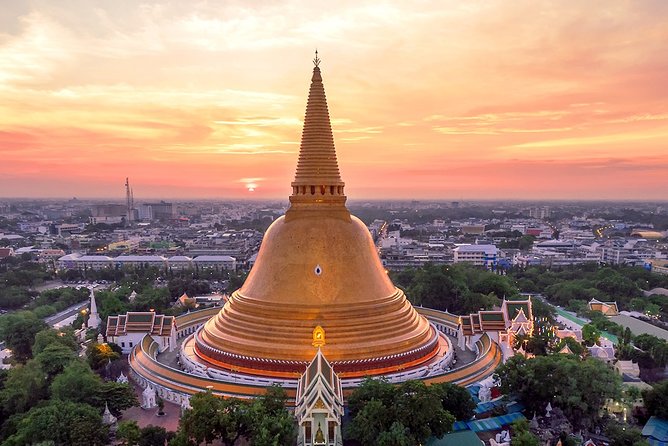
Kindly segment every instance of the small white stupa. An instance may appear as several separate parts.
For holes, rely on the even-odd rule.
[[[126,375],[125,376],[123,372],[122,371],[116,380],[116,382],[124,384],[126,384],[128,383],[128,379]]]
[[[87,325],[89,329],[91,328],[98,329],[101,323],[101,320],[98,313],[97,308],[96,302],[93,289],[90,289],[90,313]]]
[[[105,401],[105,410],[102,418],[103,424],[108,426],[112,425],[116,423],[117,419],[110,411],[108,407],[108,405]]]
[[[461,323],[458,328],[457,337],[457,346],[462,350],[466,350],[466,340]]]

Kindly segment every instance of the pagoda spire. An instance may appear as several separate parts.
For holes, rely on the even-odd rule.
[[[93,288],[90,288],[90,300],[89,309],[90,313],[87,326],[90,328],[97,328],[100,326],[101,322],[98,312]]]
[[[316,54],[313,60],[314,66],[306,109],[298,162],[294,181],[291,184],[293,190],[290,200],[293,209],[303,207],[314,208],[313,204],[344,206],[346,199],[344,192],[344,183],[340,176],[324,87],[322,80],[320,68],[321,60],[316,49]]]

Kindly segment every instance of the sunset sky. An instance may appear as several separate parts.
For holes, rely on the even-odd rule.
[[[319,52],[340,167],[348,198],[530,199],[668,199],[668,1],[366,1],[180,1],[146,2],[131,0],[0,0],[0,197],[123,197],[126,175],[134,186],[135,198],[286,198],[294,175],[315,47]]]

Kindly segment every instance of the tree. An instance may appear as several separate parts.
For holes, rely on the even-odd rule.
[[[41,369],[47,374],[49,383],[56,375],[60,374],[72,361],[77,360],[77,357],[73,351],[68,347],[61,344],[55,343],[49,345],[36,355],[34,360],[38,363]]]
[[[408,291],[408,296],[415,302],[413,303],[440,310],[454,310],[457,302],[462,294],[462,290],[458,287],[442,266],[427,264],[423,268],[418,270],[415,276],[414,283]]]
[[[449,383],[441,383],[431,385],[431,389],[437,394],[441,401],[443,409],[447,411],[454,416],[456,420],[460,420],[464,421],[472,418],[476,407],[470,392],[465,388],[455,384]]]
[[[547,318],[548,322],[554,323],[555,319],[556,310],[553,306],[537,298],[532,298],[532,312],[534,317],[539,318]]]
[[[450,430],[455,420],[451,414],[444,410],[439,393],[427,386],[423,381],[405,381],[398,387],[394,403],[395,420],[401,422],[406,428],[411,439],[418,443],[422,443],[432,436],[439,437]]]
[[[4,414],[9,415],[26,411],[46,397],[47,376],[36,361],[30,361],[24,365],[18,365],[10,369],[4,384],[4,388],[0,392],[0,406]]]
[[[398,386],[394,386],[385,380],[366,379],[349,397],[349,409],[352,420],[346,428],[345,434],[346,438],[357,441],[364,445],[375,445],[384,442],[388,444],[416,444],[421,443],[431,436],[440,436],[451,429],[455,418],[444,407],[442,398],[449,396],[462,397],[449,387],[437,385],[427,387],[422,381],[407,381]]]
[[[131,407],[138,406],[139,402],[133,388],[128,384],[118,383],[114,381],[110,381],[102,383],[92,397],[91,400],[92,405],[101,409],[107,404],[112,413],[118,414]]]
[[[608,399],[618,399],[621,394],[621,384],[619,376],[607,365],[593,358],[581,360],[573,356],[551,355],[527,359],[516,355],[497,368],[496,375],[501,380],[501,390],[506,394],[514,394],[527,408],[529,412],[543,412],[548,403],[560,408],[571,423],[578,427],[587,427],[592,423]]]
[[[174,437],[169,441],[169,446],[198,446],[190,439],[188,435],[181,427],[181,421],[180,426]]]
[[[531,433],[529,429],[529,425],[526,419],[522,419],[516,421],[511,424],[512,434],[512,442],[513,446],[540,446],[539,439]]]
[[[601,335],[601,331],[594,325],[589,323],[582,326],[582,334],[583,342],[588,346],[592,346],[598,343]]]
[[[19,422],[17,432],[10,437],[4,442],[2,446],[17,446],[42,442],[51,441],[56,446],[102,446],[107,444],[108,430],[102,423],[102,418],[97,409],[85,404],[78,404],[66,401],[52,400],[47,405],[31,409],[26,416]]]
[[[218,420],[220,428],[220,438],[224,445],[229,446],[233,446],[240,437],[248,435],[249,429],[249,420],[247,415],[248,409],[248,404],[242,400],[234,398],[228,398],[220,400],[220,407]]]
[[[75,335],[71,329],[56,330],[51,328],[47,328],[37,333],[32,348],[33,355],[36,355],[43,351],[49,344],[59,344],[68,347],[71,351],[76,352],[78,349],[78,344]]]
[[[141,437],[141,431],[136,421],[132,420],[126,420],[119,422],[117,430],[116,435],[119,440],[121,440],[124,446],[137,446]]]
[[[668,342],[655,336],[647,334],[638,335],[634,340],[634,345],[649,354],[653,362],[660,367],[665,367],[668,362]]]
[[[296,442],[297,434],[295,420],[292,414],[286,409],[285,404],[287,400],[287,396],[284,390],[278,384],[267,388],[265,393],[252,401],[248,410],[249,420],[249,429],[248,436],[249,442],[255,446],[275,446],[293,444]]]
[[[187,438],[191,438],[195,440],[196,444],[203,442],[207,444],[216,439],[220,430],[218,415],[219,403],[219,399],[214,396],[210,390],[209,391],[197,393],[190,398],[191,409],[185,411],[180,420],[180,430],[182,430]]]
[[[644,312],[646,307],[647,303],[644,298],[634,298],[630,300],[630,305],[629,305],[632,310],[640,312]]]
[[[645,314],[651,317],[657,317],[659,316],[661,312],[661,308],[659,305],[652,303],[648,303],[645,308]]]
[[[101,379],[95,374],[91,370],[88,365],[80,361],[76,361],[65,367],[62,373],[55,377],[50,387],[52,398],[78,403],[95,404],[96,399],[102,385]]]
[[[361,410],[357,411],[349,424],[345,426],[344,437],[347,439],[352,439],[357,441],[363,445],[374,445],[379,437],[390,429],[392,416],[390,408],[384,405],[381,400],[371,399],[362,406]]]
[[[668,419],[668,381],[664,381],[654,385],[652,389],[648,390],[643,393],[644,404],[650,416],[656,416],[660,418]]]
[[[629,327],[625,327],[621,342],[624,344],[628,345],[631,343],[632,337],[632,333]]]
[[[509,297],[517,293],[517,290],[510,283],[507,277],[489,273],[481,276],[479,281],[471,287],[471,291],[487,295],[488,294],[492,293],[499,298]]]
[[[86,353],[88,362],[91,368],[95,370],[99,370],[105,367],[109,362],[120,358],[120,353],[114,348],[115,344],[102,343],[104,344],[91,343],[88,348]]]
[[[521,237],[520,236],[518,245],[519,249],[524,251],[529,249],[533,247],[533,244],[535,240],[535,236],[529,235],[525,235]]]
[[[534,330],[531,336],[524,335],[518,336],[515,343],[519,349],[520,344],[526,352],[531,353],[537,356],[543,356],[554,350],[556,340],[553,332],[549,329],[542,328],[537,325]]]
[[[138,446],[163,446],[165,442],[169,440],[173,434],[168,433],[165,428],[157,426],[150,425],[146,427],[141,429],[140,437],[138,442]]]
[[[649,446],[649,444],[642,435],[640,430],[636,428],[628,426],[629,425],[619,423],[615,421],[610,421],[606,427],[605,432],[606,436],[610,439],[610,446]]]
[[[31,301],[30,293],[24,288],[16,286],[9,287],[0,287],[0,308],[9,309],[19,309]]]
[[[32,312],[25,311],[21,312],[8,314],[0,317],[0,339],[5,341],[7,346],[12,350],[15,358],[20,361],[25,361],[32,356],[32,346],[35,340],[36,334],[46,327],[46,324],[40,319],[35,316]]]
[[[402,423],[394,421],[388,431],[384,431],[379,434],[375,444],[379,446],[413,446],[414,444],[407,428]]]
[[[181,417],[178,434],[170,444],[177,445],[189,445],[192,439],[197,444],[204,442],[208,444],[216,439],[220,439],[227,446],[233,445],[242,436],[247,437],[251,444],[259,446],[276,446],[286,444],[293,444],[296,440],[296,432],[294,418],[287,410],[285,406],[287,397],[283,389],[277,386],[273,386],[268,388],[265,394],[260,396],[249,403],[238,399],[220,399],[216,397],[209,391],[196,394],[190,400],[191,409],[187,410]]]

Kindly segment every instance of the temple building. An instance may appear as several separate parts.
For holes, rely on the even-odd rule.
[[[128,312],[123,315],[113,316],[109,316],[107,320],[106,333],[107,340],[120,346],[125,355],[130,352],[134,346],[138,345],[146,335],[149,335],[157,342],[159,351],[167,350],[172,351],[176,348],[176,335],[177,329],[174,316],[158,315],[151,311],[147,312]]]
[[[317,353],[298,382],[295,410],[295,415],[299,427],[298,446],[313,446],[317,445],[336,446],[342,446],[341,421],[344,410],[343,394],[340,380],[318,346]]]
[[[515,338],[522,335],[529,336],[533,333],[534,324],[531,300],[529,298],[524,300],[503,300],[501,308],[497,310],[481,310],[476,313],[461,317],[461,329],[460,336],[464,337],[463,345],[471,347],[476,340],[485,333],[502,346],[506,357],[514,355],[513,347]]]

